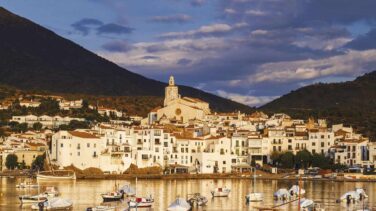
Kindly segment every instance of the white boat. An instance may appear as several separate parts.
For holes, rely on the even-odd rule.
[[[340,197],[339,201],[348,203],[353,202],[358,202],[366,198],[368,198],[368,196],[365,192],[364,189],[360,188],[355,188],[355,190],[354,191],[350,191],[344,194]]]
[[[100,195],[102,196],[104,202],[120,201],[121,200],[124,198],[124,194],[120,192],[116,191],[114,191],[112,192],[105,193]]]
[[[86,211],[115,211],[116,208],[112,206],[107,206],[99,205],[101,206],[91,207],[87,208]]]
[[[274,195],[274,199],[279,200],[286,200],[290,198],[290,194],[288,190],[284,188],[278,190],[274,193],[273,197]]]
[[[360,188],[356,188],[355,191],[359,194],[360,198],[360,200],[365,199],[363,198],[368,198],[368,196],[365,191],[364,189]]]
[[[212,196],[215,197],[226,197],[230,194],[231,190],[228,188],[215,188],[215,189],[211,191]]]
[[[30,182],[22,182],[18,184],[17,183],[16,188],[23,188],[21,189],[26,188],[38,188],[39,186],[40,185]]]
[[[360,200],[360,195],[355,191],[350,191],[344,194],[340,197],[340,201],[343,202],[349,203],[352,202],[356,202]]]
[[[309,199],[302,199],[300,203],[300,207],[304,210],[310,210],[314,208],[314,201]]]
[[[194,193],[196,194],[191,194],[189,195],[194,195],[192,197],[188,199],[189,204],[193,205],[196,204],[198,206],[205,206],[207,204],[208,200],[204,195],[203,197],[200,193]]]
[[[75,172],[71,171],[61,170],[58,171],[54,170],[56,171],[43,171],[38,173],[37,176],[37,180],[76,180],[76,176]]]
[[[167,209],[169,211],[187,211],[191,210],[191,206],[185,199],[181,198],[177,198]]]
[[[56,187],[52,186],[49,186],[48,188],[47,186],[43,194],[47,195],[49,197],[55,197],[59,195],[59,193]]]
[[[21,204],[29,204],[43,202],[47,201],[47,196],[43,194],[39,194],[41,195],[23,195],[19,196],[19,201],[20,199]]]
[[[256,169],[254,169],[253,180],[253,192],[249,193],[251,194],[246,195],[246,201],[247,203],[252,202],[256,202],[263,201],[263,193],[259,192],[256,191]]]
[[[141,197],[136,197],[131,199],[128,203],[129,207],[134,208],[151,207],[153,205],[154,201],[154,200],[151,196],[149,197],[145,197],[147,198]]]
[[[65,210],[72,209],[73,205],[73,203],[70,199],[58,198],[52,198],[47,201],[33,204],[31,207],[32,210]]]
[[[124,185],[123,187],[119,189],[119,191],[123,191],[125,196],[131,197],[129,196],[135,196],[136,194],[136,190],[134,189],[129,185]]]
[[[290,195],[294,197],[298,197],[300,195],[298,194],[303,195],[304,195],[306,191],[304,191],[306,190],[302,188],[300,189],[298,185],[293,185],[289,190]]]

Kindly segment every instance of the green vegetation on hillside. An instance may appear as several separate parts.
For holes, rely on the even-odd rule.
[[[328,120],[329,124],[335,124],[342,123],[353,126],[357,131],[368,137],[373,141],[376,141],[376,71],[374,71],[358,78],[353,81],[341,83],[321,84],[317,84],[304,87],[283,96],[261,107],[260,109],[269,113],[282,112],[289,114],[292,118],[306,119],[310,117],[319,118],[324,118]]]

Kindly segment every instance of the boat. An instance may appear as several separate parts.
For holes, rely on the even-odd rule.
[[[49,155],[49,153],[46,149],[45,153],[47,158],[47,164],[51,170],[52,171],[41,171],[37,173],[36,177],[38,181],[41,180],[76,180],[76,175],[74,171],[68,170],[54,170],[51,164],[51,161]]]
[[[355,190],[351,191],[348,192],[342,195],[338,201],[337,199],[337,201],[349,203],[354,202],[352,203],[358,202],[365,199],[366,198],[368,198],[368,196],[365,192],[364,189],[360,188],[355,188]]]
[[[306,190],[302,188],[300,189],[298,185],[293,185],[289,190],[290,195],[293,197],[297,197],[300,195],[298,194],[303,195],[304,195],[306,191],[304,191]]]
[[[59,195],[59,193],[56,187],[52,186],[49,186],[48,188],[47,186],[43,194],[47,195],[49,197],[55,197]]]
[[[172,203],[171,203],[167,209],[169,211],[187,211],[191,210],[192,207],[191,206],[184,198],[178,198]]]
[[[108,206],[100,205],[101,206],[91,207],[87,208],[86,211],[115,211],[116,208],[112,206]]]
[[[37,177],[36,175],[38,181],[41,180],[76,180],[76,175],[74,171],[64,170],[55,170],[53,171],[42,171],[37,173]]]
[[[290,198],[290,194],[288,190],[284,188],[277,190],[273,195],[275,200],[286,200]]]
[[[368,195],[366,194],[364,189],[360,188],[355,188],[355,191],[359,194],[360,200],[364,200],[362,199],[368,198]]]
[[[300,203],[300,208],[305,211],[312,210],[314,207],[314,201],[310,199],[302,199]]]
[[[26,188],[38,188],[39,186],[40,185],[30,182],[22,182],[18,184],[17,183],[16,188],[23,188],[21,189]]]
[[[123,187],[119,189],[119,191],[121,190],[123,191],[125,196],[130,197],[135,196],[136,194],[135,188],[134,190],[130,185],[124,185]]]
[[[130,202],[129,200],[128,204],[130,208],[134,208],[151,207],[153,205],[154,201],[154,200],[151,196],[149,197],[137,197],[130,199]]]
[[[254,169],[253,180],[253,190],[250,194],[246,195],[246,202],[248,203],[252,202],[256,202],[263,201],[263,193],[259,192],[256,191],[256,169]]]
[[[321,207],[321,205],[316,203],[312,200],[311,199],[307,199],[303,198],[300,203],[300,207],[302,211],[325,211],[325,209]]]
[[[54,198],[47,200],[48,201],[33,204],[31,207],[32,210],[67,210],[72,209],[73,205],[73,204],[72,200],[68,199],[60,198]]]
[[[120,201],[121,200],[124,198],[124,193],[116,191],[111,191],[113,192],[109,192],[107,193],[101,194],[102,197],[104,202]]]
[[[40,195],[23,195],[19,196],[19,201],[20,199],[21,204],[30,204],[35,203],[44,202],[48,200],[46,195],[42,194],[38,194]]]
[[[226,197],[230,194],[231,190],[228,188],[215,188],[215,189],[211,191],[212,196],[215,197]]]
[[[189,204],[193,205],[196,204],[198,206],[205,206],[207,204],[208,200],[204,195],[203,197],[200,193],[194,193],[196,194],[191,194],[189,195],[194,195],[192,197],[188,199]]]

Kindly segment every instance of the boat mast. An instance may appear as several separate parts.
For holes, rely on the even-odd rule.
[[[301,201],[301,176],[299,173],[299,178],[298,185],[299,189],[298,198],[298,211],[302,210],[301,209],[300,203]]]

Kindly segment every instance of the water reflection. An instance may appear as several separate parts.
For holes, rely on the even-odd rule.
[[[283,181],[269,180],[257,181],[256,186],[257,191],[264,193],[264,201],[246,205],[245,195],[252,191],[253,186],[250,180],[244,179],[224,179],[182,180],[138,180],[137,196],[147,196],[152,195],[155,200],[152,210],[166,210],[170,203],[174,201],[178,196],[185,197],[189,194],[196,193],[200,193],[209,199],[207,206],[196,210],[255,210],[253,206],[271,206],[277,204],[273,199],[273,193],[280,188],[288,188],[297,183],[294,181]],[[78,180],[74,182],[43,182],[40,189],[42,190],[47,186],[57,186],[60,192],[62,197],[71,198],[74,202],[74,210],[86,210],[87,207],[98,205],[102,203],[102,198],[99,194],[112,190],[116,182],[121,185],[128,183],[135,187],[135,180]],[[303,183],[306,192],[306,196],[323,205],[328,210],[355,210],[353,205],[349,207],[334,202],[344,193],[357,187],[365,188],[369,196],[368,203],[373,205],[376,201],[376,197],[375,193],[376,183],[348,182],[339,182],[307,181]],[[21,208],[18,199],[18,195],[31,193],[32,194],[37,194],[39,189],[16,189],[16,184],[22,181],[18,178],[1,178],[0,210],[30,210],[30,206]],[[228,198],[211,198],[210,190],[216,187],[227,187],[232,190]],[[285,210],[297,210],[297,202],[281,208]],[[123,209],[127,204],[123,203]]]

